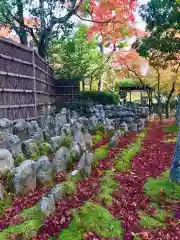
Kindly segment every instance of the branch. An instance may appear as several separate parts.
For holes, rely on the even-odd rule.
[[[171,90],[167,98],[167,103],[169,103],[172,97],[175,90],[175,88],[176,82],[174,82],[173,81]]]
[[[98,21],[91,19],[85,19],[76,13],[75,14],[76,16],[83,21],[91,22],[96,23],[102,24],[106,24],[111,22],[112,23],[118,23],[122,24],[125,22],[115,21],[114,22],[114,18],[108,19],[110,20],[102,21]]]
[[[50,26],[52,27],[56,24],[64,23],[68,21],[71,16],[76,13],[78,9],[83,1],[84,0],[80,0],[78,4],[77,3],[77,0],[73,0],[72,4],[68,13],[64,16],[59,18],[53,17],[51,21]],[[77,5],[76,7],[76,3]]]
[[[104,24],[108,23],[112,21],[112,22],[115,23],[115,22],[111,20],[113,20],[113,18],[106,21],[96,21],[92,19],[85,19],[76,13],[75,14],[76,16],[83,21],[91,22],[96,23]]]

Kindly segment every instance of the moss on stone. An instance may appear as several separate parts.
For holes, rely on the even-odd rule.
[[[14,191],[13,176],[13,171],[9,169],[6,169],[0,177],[3,183],[4,183],[4,187],[7,192],[12,192]]]
[[[40,153],[43,157],[43,155],[47,155],[50,151],[50,145],[46,142],[44,142],[40,144]]]
[[[69,149],[71,146],[73,141],[73,137],[70,135],[69,135],[65,136],[65,137],[62,144],[61,145]]]
[[[25,156],[23,155],[16,157],[14,160],[15,167],[19,166],[24,160],[25,162]]]
[[[70,240],[74,239],[79,240],[83,240],[84,238],[83,236],[85,232],[89,232],[93,231],[94,232],[99,236],[105,238],[118,238],[121,240],[123,232],[120,221],[115,219],[114,218],[107,209],[97,204],[95,204],[91,202],[86,202],[84,206],[81,207],[79,211],[74,213],[74,217],[71,223],[68,228],[63,230],[59,235],[58,239],[61,240]]]
[[[37,151],[36,151],[29,157],[30,159],[35,161],[41,156],[40,151],[38,148]]]

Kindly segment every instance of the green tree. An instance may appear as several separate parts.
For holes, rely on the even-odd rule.
[[[98,50],[95,42],[88,42],[87,37],[88,29],[85,25],[80,25],[77,31],[71,36],[63,40],[57,40],[53,41],[49,51],[49,55],[50,61],[54,63],[55,71],[59,78],[70,79],[76,76],[81,77],[83,83],[83,91],[85,88],[85,80],[90,78],[92,73],[100,64],[103,60],[101,55]]]
[[[150,65],[160,68],[166,69],[169,65],[170,62],[172,70],[175,74],[176,78],[180,65],[179,57],[180,49],[180,43],[179,39],[180,33],[179,10],[179,1],[173,0],[150,0],[148,4],[141,6],[140,13],[143,19],[146,23],[147,29],[150,33],[150,35],[142,39],[136,41],[134,45],[140,55],[150,60]],[[180,132],[179,132],[176,146],[175,151],[173,156],[173,160],[170,173],[170,179],[179,182],[180,178],[179,163],[179,159],[178,155],[180,143]],[[178,101],[177,106],[177,116],[178,112],[180,101]],[[160,87],[160,82],[158,82],[158,92]]]
[[[145,5],[142,5],[140,9],[140,14],[143,19],[146,23],[146,30],[151,34],[141,39],[137,39],[133,46],[136,49],[140,56],[144,57],[149,60],[149,65],[156,70],[157,81],[158,103],[158,110],[159,114],[161,113],[160,104],[161,106],[160,94],[161,96],[160,87],[160,70],[165,70],[170,66],[172,71],[174,74],[172,81],[177,82],[177,75],[180,65],[179,57],[178,56],[180,52],[180,45],[179,36],[180,32],[179,13],[178,9],[179,5],[176,1],[172,0],[152,0]],[[173,88],[174,84],[172,84],[172,92]]]

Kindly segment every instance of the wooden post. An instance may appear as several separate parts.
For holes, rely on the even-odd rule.
[[[35,111],[35,115],[37,118],[37,102],[36,87],[36,74],[35,59],[35,54],[34,49],[32,53],[32,58],[33,70],[34,84],[33,89],[34,93],[34,97]]]
[[[141,98],[140,102],[142,105],[142,99],[143,95],[141,90],[140,95],[140,100]]]
[[[149,91],[149,95],[148,93],[149,99],[149,114],[151,111],[151,99],[150,101],[151,95],[151,89],[147,90]]]

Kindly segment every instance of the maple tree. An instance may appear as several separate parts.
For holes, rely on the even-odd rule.
[[[98,2],[93,0],[90,1],[85,1],[82,5],[81,9],[82,9],[80,17],[78,14],[78,16],[82,21],[86,15],[90,16],[89,20],[93,23],[89,30],[88,36],[90,40],[95,37],[97,39],[100,51],[103,56],[104,54],[104,47],[111,47],[113,53],[118,49],[123,47],[125,45],[121,42],[128,36],[130,36],[133,34],[137,34],[133,24],[135,20],[134,13],[136,6],[136,0],[126,1],[128,0],[114,0],[102,1]],[[98,85],[98,90],[101,91],[103,86],[103,79],[100,75]],[[106,62],[110,61],[113,54],[107,55],[107,60]]]
[[[22,44],[27,44],[27,34],[28,32],[31,36],[38,49],[39,54],[43,57],[45,57],[48,46],[51,39],[68,29],[72,29],[74,23],[69,21],[72,16],[74,15],[84,21],[89,21],[93,23],[93,25],[89,32],[89,37],[94,32],[99,32],[104,40],[110,37],[114,41],[119,41],[124,38],[125,35],[131,34],[134,29],[129,27],[129,23],[134,21],[133,11],[135,10],[136,2],[135,0],[109,0],[105,1],[85,0],[40,0],[36,3],[34,3],[29,0],[2,0],[2,3],[0,7],[0,18],[4,20],[4,24],[9,24],[10,28],[15,30],[20,38]],[[36,20],[40,21],[40,24],[33,24],[29,27],[24,20],[24,12],[27,7],[31,17]],[[56,11],[57,8],[60,11]]]

